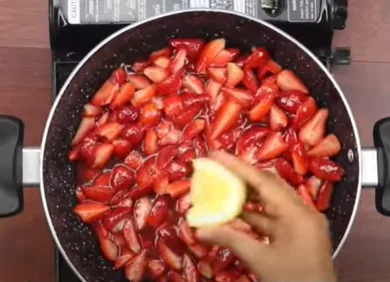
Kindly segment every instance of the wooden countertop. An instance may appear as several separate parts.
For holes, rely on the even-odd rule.
[[[0,0],[0,113],[17,116],[25,122],[25,145],[39,145],[46,118],[50,108],[51,66],[51,54],[49,50],[47,0],[14,1]],[[372,146],[372,129],[375,121],[390,114],[390,39],[385,40],[390,36],[390,0],[350,0],[349,16],[346,30],[335,34],[335,46],[351,46],[353,61],[351,66],[335,67],[333,73],[343,89],[354,112],[364,146]],[[0,282],[54,282],[54,246],[45,220],[38,189],[25,189],[25,209],[22,214],[12,218],[0,219]],[[381,217],[374,208],[374,190],[364,190],[355,223],[344,247],[336,260],[340,281],[347,282],[384,282],[390,280],[390,218]]]

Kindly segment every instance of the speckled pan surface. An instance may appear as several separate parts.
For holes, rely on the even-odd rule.
[[[292,69],[301,77],[321,106],[327,106],[331,112],[327,130],[336,134],[342,142],[342,151],[337,160],[346,168],[346,177],[335,189],[331,208],[327,215],[330,221],[334,250],[338,248],[348,230],[355,213],[355,204],[360,193],[360,171],[359,158],[360,146],[355,125],[348,106],[346,106],[338,89],[316,61],[298,45],[268,26],[259,21],[228,12],[210,11],[190,11],[183,13],[175,13],[155,18],[124,30],[104,44],[79,67],[70,82],[64,88],[48,121],[43,142],[42,183],[43,201],[50,226],[57,244],[70,263],[83,279],[94,282],[111,282],[126,281],[121,271],[114,271],[111,264],[102,259],[97,247],[97,243],[89,228],[80,222],[72,212],[72,207],[76,204],[74,166],[67,161],[67,154],[70,143],[80,121],[80,113],[83,106],[111,73],[111,71],[122,63],[131,63],[144,58],[152,51],[164,47],[170,37],[200,37],[206,39],[221,37],[227,38],[227,45],[249,51],[250,46],[264,46],[269,50],[273,58],[284,67]],[[353,161],[349,158],[351,154],[355,155]]]

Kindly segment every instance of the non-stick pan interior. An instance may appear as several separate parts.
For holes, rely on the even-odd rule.
[[[101,257],[97,243],[89,228],[78,220],[72,212],[72,207],[76,204],[75,193],[75,179],[74,166],[67,161],[67,153],[73,136],[80,121],[80,113],[83,106],[110,74],[112,70],[122,63],[130,63],[147,57],[149,53],[167,45],[167,40],[172,37],[200,37],[206,39],[225,37],[229,47],[237,47],[248,52],[251,46],[264,46],[270,51],[274,59],[284,67],[292,69],[301,77],[321,106],[328,107],[330,111],[328,131],[336,134],[341,141],[343,150],[337,159],[347,171],[344,181],[336,186],[332,202],[332,207],[327,214],[330,221],[334,249],[336,250],[345,234],[353,212],[358,187],[359,173],[359,158],[354,127],[340,94],[327,75],[312,58],[294,43],[273,29],[253,19],[221,11],[187,11],[189,12],[166,15],[124,30],[103,44],[79,66],[57,102],[54,111],[48,121],[49,126],[44,144],[43,175],[44,203],[48,208],[48,220],[59,243],[69,260],[86,281],[125,281],[122,271],[113,271],[111,263],[107,262]]]

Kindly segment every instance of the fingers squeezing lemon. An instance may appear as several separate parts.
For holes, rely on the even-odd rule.
[[[194,172],[191,181],[191,189],[190,196],[192,207],[188,212],[187,216],[187,220],[190,226],[198,228],[201,227],[216,225],[227,223],[237,217],[241,212],[246,199],[247,193],[245,182],[222,165],[210,159],[204,158],[200,158],[193,161]]]

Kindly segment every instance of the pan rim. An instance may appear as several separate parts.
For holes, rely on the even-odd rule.
[[[361,173],[362,169],[360,136],[357,127],[356,122],[349,104],[341,88],[330,72],[314,54],[300,42],[279,28],[263,20],[233,11],[219,9],[205,8],[197,8],[195,9],[188,9],[171,12],[152,17],[124,27],[107,37],[94,47],[78,64],[69,76],[60,90],[52,106],[47,119],[44,130],[41,144],[40,183],[40,190],[41,198],[46,219],[51,233],[56,246],[67,263],[72,270],[81,281],[86,282],[84,278],[73,264],[64,250],[55,230],[49,211],[44,188],[43,163],[47,136],[50,129],[52,119],[55,113],[57,107],[63,95],[74,77],[85,63],[101,48],[115,38],[131,29],[135,28],[148,22],[178,14],[185,13],[207,12],[210,13],[222,13],[229,14],[257,22],[278,33],[296,45],[308,55],[322,70],[330,80],[335,88],[338,92],[350,119],[355,137],[356,147],[358,155],[358,179],[356,196],[354,206],[345,232],[338,246],[331,256],[335,259],[345,242],[350,232],[355,219],[360,200],[361,190]]]

